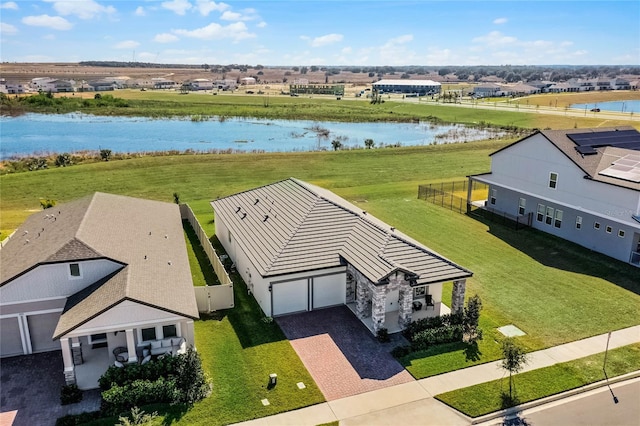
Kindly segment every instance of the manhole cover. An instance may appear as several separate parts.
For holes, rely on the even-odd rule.
[[[515,326],[513,325],[505,325],[507,326],[499,327],[498,329],[502,334],[508,337],[522,336],[526,334],[521,330]]]

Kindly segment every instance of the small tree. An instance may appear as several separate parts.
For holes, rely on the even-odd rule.
[[[502,344],[503,358],[502,363],[502,367],[509,372],[509,397],[513,402],[513,373],[519,373],[527,362],[527,355],[523,347],[518,344],[513,337],[507,337]]]
[[[118,426],[124,426],[147,425],[157,417],[158,417],[158,413],[154,411],[153,413],[149,414],[142,410],[137,407],[133,407],[131,410],[130,415],[128,416],[121,415],[118,420],[119,421]]]
[[[72,158],[70,154],[68,153],[62,153],[64,154],[60,154],[56,157],[55,164],[58,167],[64,167],[68,166],[72,164]]]
[[[336,151],[341,148],[342,148],[342,143],[340,140],[336,139],[334,139],[331,143],[334,150],[335,151]]]
[[[100,152],[100,156],[103,161],[109,161],[111,157],[112,153],[113,152],[109,149],[101,149]]]
[[[480,313],[482,309],[482,303],[480,298],[477,294],[467,300],[467,304],[464,310],[464,333],[469,342],[473,342],[482,338],[481,330],[478,329],[479,323]]]
[[[367,149],[370,149],[374,147],[375,143],[373,139],[372,139],[369,138],[364,140],[364,144]]]
[[[198,353],[193,347],[189,347],[186,353],[182,355],[177,368],[175,380],[177,389],[180,393],[180,402],[190,405],[206,397],[210,392],[211,388],[201,364],[201,360]]]
[[[173,196],[175,204],[180,204],[180,197],[178,193],[174,191]]]

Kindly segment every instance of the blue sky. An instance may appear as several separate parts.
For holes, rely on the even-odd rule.
[[[10,62],[73,62],[89,60],[103,60],[201,64],[324,65],[521,65],[572,64],[579,65],[640,64],[640,2],[636,1],[436,1],[267,1],[263,0],[216,2],[209,0],[72,0],[10,1],[0,0],[0,60]]]

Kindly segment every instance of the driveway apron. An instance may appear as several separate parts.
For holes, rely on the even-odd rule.
[[[392,342],[381,344],[346,306],[336,307],[285,316],[277,318],[277,322],[325,397],[329,401],[403,383],[412,382],[414,378],[388,353],[396,346],[403,343],[401,335],[391,335]]]
[[[37,426],[55,425],[57,419],[68,414],[77,414],[87,411],[97,411],[100,407],[100,395],[99,390],[85,391],[81,402],[64,406],[60,405],[60,394],[64,381],[62,356],[60,351],[56,351],[30,355],[20,356],[2,359],[0,369],[0,426],[39,425]]]

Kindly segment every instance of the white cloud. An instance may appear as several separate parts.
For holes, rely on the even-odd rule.
[[[216,23],[212,23],[207,26],[193,30],[178,29],[171,31],[176,34],[199,39],[210,40],[230,39],[237,41],[250,38],[254,38],[255,34],[248,32],[246,25],[242,22],[238,22],[225,26]]]
[[[498,31],[492,31],[486,35],[473,38],[471,42],[485,44],[486,46],[493,47],[499,46],[512,45],[517,42],[517,38],[505,35]]]
[[[19,9],[18,5],[15,2],[11,1],[9,2],[5,2],[1,4],[0,5],[0,9],[4,9],[17,10]]]
[[[508,19],[503,17],[499,18],[498,18],[493,21],[494,24],[499,25],[504,24],[508,22]]]
[[[259,28],[263,28],[267,27],[267,23],[263,21],[259,23],[256,26]]]
[[[43,35],[43,39],[48,40],[55,40],[56,38],[54,34],[49,34],[44,36]]]
[[[341,50],[341,53],[345,54],[349,54],[352,53],[352,48],[350,47],[346,47]]]
[[[188,10],[192,9],[192,4],[187,0],[172,0],[161,3],[161,6],[166,9],[170,10],[179,15],[185,15]]]
[[[142,6],[138,6],[140,7],[137,7],[134,13],[134,15],[139,16],[145,16],[146,14],[145,10]]]
[[[302,41],[303,40],[307,41],[311,39],[310,37],[305,35],[302,35],[299,37]]]
[[[14,26],[6,23],[0,22],[0,34],[5,35],[13,35],[17,33],[18,33],[18,29]]]
[[[231,7],[227,4],[222,2],[216,3],[215,1],[205,0],[196,0],[196,8],[200,13],[200,14],[204,16],[208,16],[210,12],[215,11],[221,12],[225,11]]]
[[[73,15],[85,20],[90,19],[103,14],[111,15],[116,13],[116,9],[112,6],[104,6],[93,0],[76,1],[70,0],[43,0],[46,2],[53,3],[54,10],[63,16]]]
[[[166,43],[173,42],[179,40],[179,39],[176,35],[168,33],[162,33],[156,35],[153,40],[155,42],[162,43]]]
[[[117,43],[114,47],[114,48],[119,49],[133,49],[139,46],[140,44],[141,43],[131,40],[127,40]]]
[[[259,19],[256,10],[252,8],[248,8],[238,12],[233,12],[229,10],[224,11],[224,12],[220,17],[221,20],[234,21],[250,21]]]
[[[45,15],[31,16],[27,16],[22,19],[22,23],[26,25],[40,27],[44,27],[51,28],[57,30],[69,30],[74,26],[64,18],[57,16],[51,16],[44,14]]]
[[[415,52],[405,46],[415,38],[410,34],[406,34],[391,39],[381,46],[379,47],[377,55],[382,63],[390,65],[407,65],[421,62],[420,61]]]
[[[334,33],[314,38],[311,42],[311,47],[320,47],[339,42],[343,40],[343,35]]]

